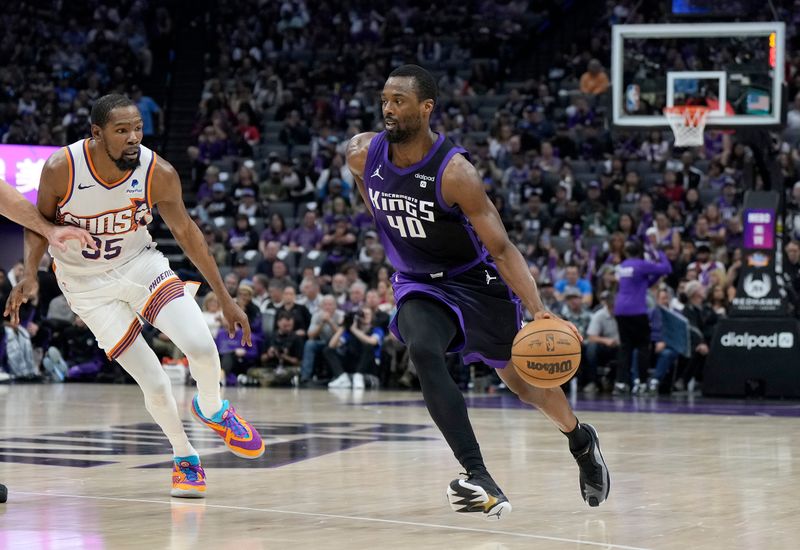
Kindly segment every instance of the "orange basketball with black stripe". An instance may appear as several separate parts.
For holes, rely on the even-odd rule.
[[[532,321],[524,326],[518,333],[514,340],[512,350],[512,364],[521,377],[531,385],[541,388],[550,388],[562,385],[573,377],[577,371],[581,361],[581,342],[563,320],[550,318]]]

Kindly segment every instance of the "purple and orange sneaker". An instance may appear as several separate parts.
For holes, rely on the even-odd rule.
[[[204,498],[206,493],[206,477],[203,469],[200,464],[200,459],[196,456],[189,456],[185,457],[174,457],[171,496],[182,498]]]
[[[222,408],[210,419],[204,416],[199,407],[197,396],[192,400],[192,413],[198,421],[215,431],[224,441],[229,450],[234,454],[242,458],[251,459],[257,459],[265,453],[265,446],[257,430],[248,422],[235,413],[234,408],[229,404],[228,400],[224,400]]]

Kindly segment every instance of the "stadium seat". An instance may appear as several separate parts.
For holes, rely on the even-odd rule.
[[[562,255],[567,251],[573,249],[574,240],[570,237],[552,236],[550,239],[551,245]]]
[[[701,205],[705,206],[714,202],[720,197],[720,191],[713,189],[703,189],[699,191]]]
[[[268,210],[270,215],[277,213],[282,215],[287,222],[287,228],[293,228],[288,223],[288,218],[294,218],[295,208],[295,204],[291,202],[279,201],[281,202],[274,202],[270,203]]]

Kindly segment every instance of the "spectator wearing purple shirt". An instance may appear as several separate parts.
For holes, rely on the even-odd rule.
[[[290,236],[291,232],[286,227],[286,223],[284,217],[278,213],[273,213],[271,217],[269,226],[265,228],[260,237],[261,241],[268,242],[274,241],[279,243],[284,246],[289,244]]]
[[[319,249],[324,235],[322,229],[318,226],[316,212],[309,210],[304,215],[302,225],[291,232],[290,243],[290,247],[295,249],[299,248],[306,251]]]
[[[259,310],[252,302],[253,294],[253,288],[249,284],[240,283],[236,292],[236,302],[247,315],[252,329],[252,346],[241,346],[242,333],[241,329],[237,329],[236,334],[231,338],[226,330],[218,331],[215,340],[221,361],[221,367],[228,376],[229,382],[235,382],[235,375],[244,374],[248,368],[256,365],[259,358],[259,351],[262,340],[262,322]]]
[[[220,159],[229,152],[230,144],[226,134],[217,125],[209,125],[204,128],[203,133],[198,137],[199,157],[206,165],[212,161]]]
[[[726,248],[730,251],[743,247],[743,230],[742,221],[740,216],[734,216],[728,220],[725,234],[726,238],[725,242]]]
[[[349,219],[350,217],[350,209],[346,200],[342,197],[336,197],[326,202],[326,206],[330,206],[329,213],[324,216],[323,221],[326,229],[332,229],[335,225],[338,219],[342,217]]]
[[[669,274],[672,268],[664,252],[655,250],[648,252],[659,259],[655,262],[644,260],[644,248],[639,241],[631,241],[625,244],[625,260],[618,266],[616,271],[619,282],[619,288],[614,307],[614,314],[618,324],[620,337],[620,359],[614,389],[615,394],[629,392],[633,360],[633,349],[638,350],[638,362],[644,369],[650,364],[650,327],[646,300],[647,290],[661,276]]]
[[[348,299],[343,302],[340,308],[342,311],[347,312],[355,311],[364,306],[366,295],[367,285],[361,281],[356,281],[351,284],[348,295]]]
[[[687,266],[687,270],[694,270],[697,274],[700,282],[704,288],[709,286],[710,282],[710,274],[717,270],[725,270],[724,264],[711,258],[711,248],[706,244],[700,244],[696,250],[695,260]]]
[[[727,181],[722,189],[722,195],[717,201],[717,206],[723,219],[728,220],[736,216],[739,210],[739,204],[735,182],[732,180]]]
[[[258,238],[256,233],[250,226],[248,217],[242,213],[236,216],[236,223],[228,232],[227,244],[229,249],[237,254],[252,250],[258,249]]]
[[[219,168],[212,165],[206,168],[203,178],[203,180],[200,184],[195,198],[198,203],[202,204],[210,200],[212,196],[212,186],[219,181]]]

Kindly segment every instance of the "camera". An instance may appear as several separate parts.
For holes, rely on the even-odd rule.
[[[356,313],[351,311],[352,312],[349,312],[345,313],[342,325],[345,329],[349,329],[353,324],[355,319]]]

